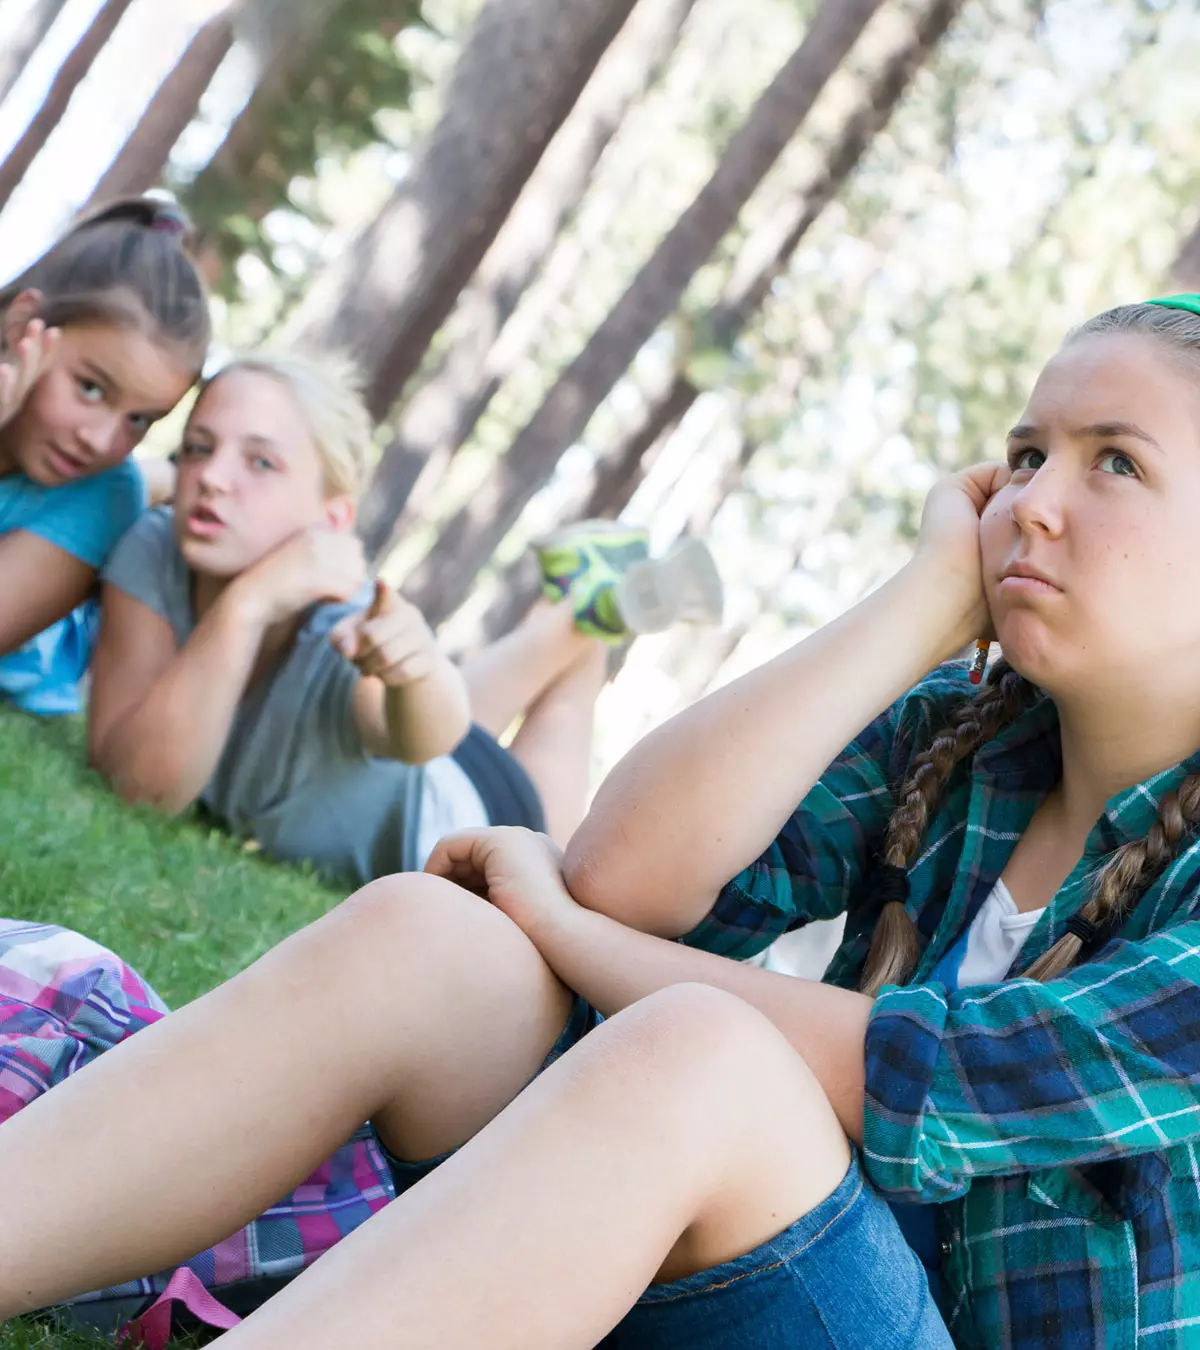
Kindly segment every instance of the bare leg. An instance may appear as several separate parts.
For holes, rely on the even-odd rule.
[[[599,642],[578,632],[569,603],[540,603],[517,628],[464,663],[462,669],[468,688],[474,720],[496,738],[503,734],[517,716],[525,712],[589,650],[600,648]]]
[[[680,985],[652,997],[605,1024],[541,1077],[462,1151],[350,1237],[226,1339],[229,1350],[288,1346],[290,1350],[323,1350],[349,1344],[360,1350],[589,1350],[617,1323],[657,1273],[670,1280],[752,1250],[833,1193],[849,1165],[849,1147],[816,1081],[782,1036],[756,1012],[721,992]]]
[[[403,1157],[426,1158],[462,1143],[506,1105],[537,1070],[565,1022],[571,999],[518,928],[484,902],[434,878],[411,874],[376,882],[212,993],[133,1037],[17,1114],[0,1131],[0,1318],[175,1264],[232,1233],[299,1183],[369,1117]]]
[[[563,848],[586,814],[590,786],[595,704],[606,678],[607,662],[604,647],[594,641],[552,686],[547,689],[530,708],[509,748],[536,785],[545,810],[547,834]]]

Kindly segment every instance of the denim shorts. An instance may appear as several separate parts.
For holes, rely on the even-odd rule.
[[[864,1176],[856,1152],[844,1178],[829,1197],[773,1238],[744,1256],[672,1283],[652,1285],[596,1350],[953,1350],[953,1343],[932,1296],[924,1268],[906,1241],[888,1204]],[[579,999],[543,1068],[559,1058],[599,1022],[599,1015]],[[446,1156],[411,1164],[395,1157],[379,1141],[400,1195],[431,1172]]]

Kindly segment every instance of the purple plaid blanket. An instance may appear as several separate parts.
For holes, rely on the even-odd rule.
[[[108,1049],[165,1015],[168,1009],[151,987],[115,954],[72,931],[52,926],[0,920],[0,1124],[35,1098]],[[230,1287],[295,1275],[390,1201],[393,1193],[387,1166],[365,1126],[307,1181],[239,1233],[187,1262],[185,1267],[217,1294]],[[174,1272],[169,1270],[131,1284],[85,1296],[76,1306],[97,1305],[93,1320],[104,1323],[103,1306],[128,1308],[147,1304],[163,1293]],[[136,1109],[154,1111],[152,1098]]]

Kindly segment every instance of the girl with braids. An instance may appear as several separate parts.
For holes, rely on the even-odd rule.
[[[129,456],[155,420],[169,412],[198,377],[209,341],[209,317],[204,286],[187,253],[188,225],[176,207],[156,199],[120,200],[79,221],[16,279],[0,287],[0,574],[0,694],[39,714],[74,711],[79,707],[77,687],[90,658],[97,616],[90,597],[107,554],[145,506],[145,484]]]
[[[1187,585],[1200,500],[1200,296],[1115,309],[1077,330],[1040,376],[1002,464],[971,468],[932,490],[912,562],[840,620],[656,730],[612,773],[564,857],[524,830],[484,830],[443,839],[425,870],[376,882],[218,990],[134,1036],[15,1116],[0,1132],[0,1317],[147,1272],[201,1250],[283,1194],[367,1118],[387,1155],[400,1197],[228,1336],[230,1348],[403,1347],[407,1350],[781,1350],[798,1346],[861,1350],[1122,1350],[1193,1345],[1200,1326],[1200,808],[1200,609],[1177,598]],[[847,936],[821,983],[742,963],[788,929],[844,912]],[[978,695],[956,653],[982,634],[1004,651]],[[156,1110],[133,1121],[123,1105],[153,1082]]]

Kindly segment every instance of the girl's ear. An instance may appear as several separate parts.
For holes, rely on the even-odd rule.
[[[23,335],[30,322],[38,316],[44,297],[40,291],[29,289],[21,292],[11,301],[3,317],[3,349],[11,351]]]
[[[351,530],[356,522],[356,503],[352,497],[343,494],[328,498],[325,503],[325,517],[328,525],[333,531],[343,532]]]

